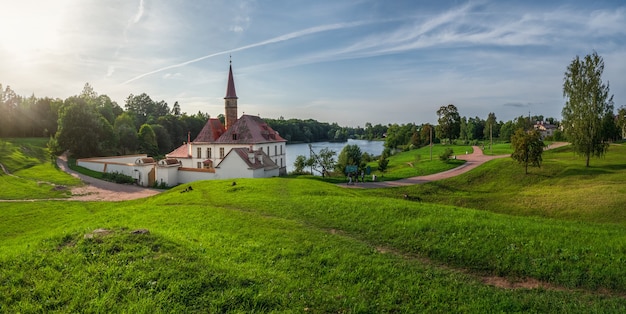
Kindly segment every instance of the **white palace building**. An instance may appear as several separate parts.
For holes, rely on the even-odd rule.
[[[286,174],[286,141],[259,117],[245,114],[238,118],[237,99],[231,65],[230,64],[225,101],[225,126],[219,119],[210,118],[195,139],[187,142],[166,155],[165,159],[156,161],[145,154],[109,157],[86,158],[77,160],[77,165],[99,172],[117,172],[133,177],[138,184],[144,186],[164,185],[171,186],[201,180],[244,178],[267,178]]]

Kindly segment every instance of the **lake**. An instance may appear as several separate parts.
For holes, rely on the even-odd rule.
[[[346,145],[357,145],[360,147],[362,154],[366,152],[371,155],[376,156],[380,155],[384,149],[384,141],[378,141],[356,140],[349,139],[347,142],[321,142],[311,143],[313,149],[317,154],[320,150],[327,148],[336,152],[335,160],[337,160],[338,155]],[[293,165],[297,156],[302,155],[308,158],[310,154],[309,149],[309,143],[303,143],[301,144],[290,144],[286,146],[286,164],[288,173],[292,172],[295,169]]]

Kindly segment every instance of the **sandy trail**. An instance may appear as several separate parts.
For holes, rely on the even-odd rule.
[[[74,171],[69,168],[67,162],[67,156],[64,154],[57,158],[57,164],[62,170],[81,180],[85,185],[77,187],[71,189],[72,196],[65,200],[88,201],[120,201],[144,198],[154,195],[159,194],[160,190],[146,188],[138,186],[115,183],[101,180],[84,175]]]

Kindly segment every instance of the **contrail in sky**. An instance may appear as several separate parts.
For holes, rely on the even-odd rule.
[[[285,41],[304,36],[317,33],[339,29],[354,27],[366,24],[373,23],[372,21],[363,21],[359,22],[339,23],[318,26],[290,33],[275,37],[267,40],[236,48],[211,54],[177,64],[172,65],[160,68],[153,71],[142,74],[132,78],[122,83],[123,85],[140,79],[147,76],[170,69],[180,67],[200,61],[209,58],[221,55],[266,45]]]

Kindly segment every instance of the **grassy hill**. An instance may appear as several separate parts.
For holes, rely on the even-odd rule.
[[[52,201],[0,203],[0,312],[234,312],[508,312],[626,312],[626,230],[622,221],[605,222],[590,215],[573,219],[566,213],[547,209],[545,215],[518,211],[506,200],[515,195],[513,187],[501,189],[503,197],[494,191],[488,202],[479,200],[493,179],[500,184],[522,180],[520,176],[501,178],[524,172],[517,164],[497,160],[462,176],[440,184],[378,190],[354,190],[304,178],[283,178],[236,180],[195,182],[187,193],[188,183],[148,199],[124,202],[82,202]],[[577,187],[566,175],[608,182],[624,175],[617,156],[608,155],[603,169],[613,169],[614,173],[576,174],[576,159],[566,149],[546,155],[546,166],[516,185],[530,192],[551,181],[556,192],[558,184],[571,184],[568,189]],[[586,213],[594,199],[582,198],[569,210]],[[421,195],[423,202],[403,200],[403,194]],[[553,208],[561,196],[544,200],[546,208]],[[615,196],[611,206],[617,207],[622,198]],[[548,163],[562,164],[550,172]],[[536,289],[514,288],[518,286],[541,286]],[[616,147],[610,154],[621,154],[621,147]],[[465,207],[452,203],[461,198]]]
[[[28,139],[0,139],[0,162],[12,176],[0,171],[0,199],[34,199],[65,198],[69,196],[69,191],[62,187],[75,186],[80,184],[79,180],[62,172],[58,169],[46,147],[47,139],[43,138],[30,138]]]

